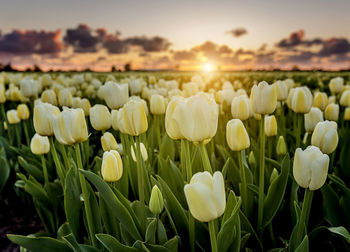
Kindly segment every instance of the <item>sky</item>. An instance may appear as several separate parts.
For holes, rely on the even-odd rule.
[[[52,69],[78,69],[91,68],[96,70],[109,71],[112,66],[122,69],[126,63],[130,63],[134,69],[164,69],[199,70],[206,66],[211,65],[213,69],[233,70],[278,68],[287,69],[296,66],[306,69],[319,68],[335,70],[350,67],[350,31],[348,27],[350,23],[350,1],[346,0],[331,1],[327,0],[290,1],[284,0],[247,0],[243,1],[227,0],[207,1],[129,0],[121,1],[63,0],[59,1],[41,0],[0,0],[0,63],[4,64],[11,63],[19,68],[27,67],[36,64],[46,70]]]

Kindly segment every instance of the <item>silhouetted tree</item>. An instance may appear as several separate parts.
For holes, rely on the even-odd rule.
[[[133,70],[131,68],[131,64],[130,63],[126,63],[124,66],[124,70],[125,72]]]

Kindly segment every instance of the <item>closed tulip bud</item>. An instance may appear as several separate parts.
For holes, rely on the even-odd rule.
[[[289,90],[287,85],[285,81],[278,80],[273,84],[276,88],[277,94],[277,99],[278,101],[282,101],[286,100],[288,96],[288,92]]]
[[[146,114],[145,109],[142,102],[138,100],[129,100],[122,108],[118,110],[117,122],[118,128],[122,133],[127,134],[133,136],[138,136],[143,133],[147,131],[148,127],[147,115]]]
[[[350,108],[346,108],[344,114],[344,120],[349,121],[350,119]]]
[[[36,133],[37,133],[42,136],[50,136],[54,134],[52,125],[51,120],[51,118],[57,116],[60,112],[61,111],[57,107],[52,105],[48,103],[45,103],[39,102],[34,108],[33,120]]]
[[[17,107],[17,111],[18,117],[22,120],[27,120],[29,118],[30,114],[28,107],[26,104],[19,104]]]
[[[5,130],[8,130],[8,127],[6,121],[4,121],[3,124]]]
[[[114,137],[110,132],[105,132],[101,138],[101,143],[103,150],[104,151],[117,150],[118,147],[117,142]]]
[[[323,115],[322,111],[318,108],[316,107],[312,107],[309,113],[304,114],[304,122],[305,130],[308,132],[312,132],[316,126],[318,122],[322,122],[323,120]]]
[[[216,93],[216,100],[220,105],[221,103],[223,107],[226,111],[227,107],[229,110],[229,107],[232,103],[233,97],[234,99],[235,94],[234,90],[230,89],[224,89],[217,92]]]
[[[65,106],[68,107],[72,107],[73,99],[72,95],[69,89],[63,89],[59,91],[58,96],[58,102],[61,107]]]
[[[20,81],[20,91],[23,96],[28,97],[36,97],[38,94],[40,90],[40,89],[39,85],[36,80],[27,78],[26,78]]]
[[[150,110],[152,114],[159,115],[165,114],[166,107],[165,100],[163,96],[157,94],[153,94],[151,97],[150,102]]]
[[[20,91],[18,87],[16,86],[10,86],[9,91],[8,89],[9,94],[8,92],[8,97],[10,101],[19,101],[21,99],[21,95],[22,96]]]
[[[277,143],[276,150],[277,155],[281,156],[286,154],[287,152],[287,147],[283,136],[280,136]]]
[[[108,109],[105,105],[97,104],[90,108],[90,121],[93,128],[100,131],[107,130],[111,127],[112,121],[111,115]]]
[[[287,85],[287,86],[289,90],[293,88],[294,88],[295,84],[294,80],[292,79],[288,79],[284,80]]]
[[[331,92],[335,94],[341,93],[343,89],[344,85],[344,79],[340,77],[335,77],[337,78],[333,78],[330,80],[329,87]]]
[[[40,135],[36,133],[31,140],[30,147],[33,154],[40,155],[48,153],[50,150],[50,145],[49,140],[47,136],[40,136]]]
[[[5,88],[3,84],[0,84],[0,104],[5,103],[6,101]]]
[[[226,139],[229,146],[231,150],[236,151],[240,151],[246,149],[250,146],[250,140],[247,132],[244,126],[244,125],[240,119],[232,119],[227,123],[226,130]]]
[[[317,92],[314,97],[314,102],[313,104],[316,108],[317,107],[323,111],[326,107],[328,104],[328,97],[326,93],[322,92]]]
[[[7,113],[7,119],[9,124],[16,124],[20,123],[20,119],[18,115],[17,110],[13,109],[12,110],[8,110]]]
[[[184,190],[187,203],[190,211],[193,217],[198,220],[202,222],[208,222],[216,219],[224,213],[226,205],[226,197],[225,193],[224,180],[221,172],[217,171],[212,176],[209,172],[205,171],[206,172],[199,172],[193,175],[189,184],[185,185]]]
[[[87,98],[83,98],[82,100],[81,98],[81,108],[83,109],[84,113],[85,116],[89,116],[90,114],[90,109],[91,107],[90,102]]]
[[[43,92],[41,95],[41,101],[44,102],[49,103],[56,106],[57,105],[57,101],[56,94],[54,91],[54,90],[49,89],[44,91]]]
[[[82,108],[81,99],[80,97],[73,97],[72,106],[72,108]]]
[[[101,171],[102,176],[105,182],[115,182],[119,180],[122,176],[123,172],[123,165],[122,160],[119,153],[115,150],[110,150],[112,151],[108,151],[104,152],[103,157]]]
[[[304,188],[308,188],[311,190],[316,190],[322,187],[326,180],[328,172],[329,163],[329,159],[328,155],[322,153],[318,147],[312,146],[308,146],[304,151],[300,148],[297,148],[295,153],[293,167],[293,174],[294,178],[298,185]]]
[[[271,174],[270,179],[270,184],[277,178],[279,174],[276,168],[274,168]]]
[[[302,141],[305,146],[307,144],[308,136],[308,132],[305,132],[303,139],[303,141]]]
[[[136,80],[132,80],[129,84],[129,86],[131,94],[138,94],[142,92],[143,87],[147,86],[146,85],[146,82],[142,79],[134,79]]]
[[[142,143],[140,143],[140,147],[141,155],[144,161],[147,161],[148,157],[148,155],[145,145]],[[134,149],[132,146],[131,148],[131,152],[132,158],[136,163],[137,161],[137,160],[136,156],[135,151],[137,151],[137,147],[135,142]]]
[[[184,137],[181,132],[177,122],[174,118],[173,116],[176,108],[178,104],[180,99],[185,99],[179,96],[174,96],[169,103],[167,107],[165,118],[165,125],[166,131],[169,137],[175,140],[181,139],[185,138]]]
[[[86,123],[83,110],[79,108],[75,109],[66,109],[60,113],[57,117],[52,117],[52,123],[54,131],[54,134],[59,143],[66,145],[74,145],[72,144],[83,142],[88,139],[88,132]]]
[[[276,119],[274,115],[270,115],[272,116],[266,116],[265,118],[264,127],[265,135],[268,136],[276,136],[277,134],[277,123]]]
[[[253,151],[252,151],[249,153],[248,160],[249,165],[254,167],[256,165],[256,161]]]
[[[338,142],[338,140],[337,123],[333,121],[326,121],[322,122],[319,122],[316,126],[312,135],[311,142],[311,144],[318,147],[322,152],[326,154],[330,154],[336,149]]]
[[[290,90],[289,95],[287,100],[287,104],[294,112],[299,113],[308,113],[310,110],[312,106],[313,102],[313,98],[311,92],[308,87],[302,86],[304,87],[298,87]]]
[[[248,97],[244,95],[240,95],[242,96],[235,97],[233,98],[231,106],[231,113],[233,118],[242,120],[242,121],[246,120],[250,117],[251,113],[251,106],[250,101]]]
[[[339,105],[334,103],[330,104],[326,107],[325,112],[325,118],[326,120],[337,121],[339,117]]]
[[[161,213],[164,207],[164,202],[162,194],[157,185],[154,185],[151,192],[151,195],[149,203],[149,208],[151,212],[155,215],[157,215]]]
[[[117,109],[121,107],[128,101],[129,97],[129,89],[128,84],[118,84],[112,81],[107,81],[109,82],[106,82],[102,88],[101,87],[103,93],[103,97],[108,107],[112,109]]]
[[[347,90],[343,92],[340,99],[340,105],[345,107],[349,107],[350,105],[350,90]]]
[[[251,91],[250,99],[254,113],[259,114],[271,114],[275,111],[277,103],[277,94],[276,87],[273,85],[269,85],[267,82],[263,81],[258,84],[258,86],[254,85]]]

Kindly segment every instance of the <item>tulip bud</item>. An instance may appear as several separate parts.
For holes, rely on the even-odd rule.
[[[317,92],[314,97],[314,102],[313,104],[316,108],[317,107],[323,111],[326,107],[328,104],[328,98],[326,93],[322,92]]]
[[[69,89],[63,89],[59,91],[58,96],[58,102],[61,107],[65,106],[68,107],[72,107],[73,99],[72,95]]]
[[[294,112],[299,113],[308,113],[310,110],[312,106],[313,102],[313,98],[311,92],[308,87],[302,86],[304,87],[298,87],[290,90],[288,97],[287,102],[288,107],[291,108]]]
[[[49,103],[56,106],[57,105],[57,101],[56,94],[54,91],[55,90],[48,89],[44,91],[43,92],[41,95],[41,101],[44,102]]]
[[[29,118],[30,114],[28,107],[26,104],[19,104],[17,107],[17,111],[18,117],[22,120],[27,120]]]
[[[336,94],[341,93],[343,89],[344,83],[344,79],[340,77],[335,77],[337,78],[332,78],[330,81],[329,86],[331,93]]]
[[[51,121],[51,117],[56,117],[60,112],[60,111],[57,107],[52,105],[48,103],[43,103],[39,102],[34,108],[33,120],[36,133],[37,133],[42,136],[50,136],[54,134]]]
[[[81,100],[81,108],[83,109],[85,117],[90,115],[90,107],[91,109],[90,101],[88,99],[84,98],[82,99]]]
[[[105,105],[97,104],[90,108],[90,121],[93,128],[100,131],[107,130],[111,127],[112,121],[111,115],[108,109]]]
[[[151,212],[155,215],[157,215],[161,213],[164,207],[164,203],[162,194],[157,185],[154,185],[151,192],[151,195],[149,203],[149,208]]]
[[[79,108],[77,109],[66,109],[60,113],[57,117],[52,117],[52,123],[55,136],[59,143],[66,145],[74,145],[72,144],[83,142],[88,139],[88,132],[83,110]]]
[[[246,120],[250,117],[251,113],[251,106],[250,101],[248,97],[244,95],[239,95],[241,96],[235,97],[233,98],[231,106],[231,113],[233,117],[233,118],[242,120],[242,121]]]
[[[265,116],[264,129],[265,135],[268,136],[276,136],[277,134],[277,123],[276,119],[274,115],[270,115],[272,116]]]
[[[270,184],[277,178],[279,174],[278,173],[277,169],[275,168],[274,168],[271,174],[270,179]]]
[[[166,110],[165,121],[165,125],[166,131],[169,137],[174,140],[183,139],[184,137],[181,132],[176,120],[175,120],[173,116],[177,105],[178,105],[180,99],[185,99],[183,98],[178,96],[174,96],[169,103]]]
[[[202,222],[208,222],[216,219],[224,213],[226,205],[226,199],[224,181],[223,177],[221,172],[217,171],[212,176],[209,172],[205,171],[206,172],[199,172],[193,175],[189,184],[185,185],[184,190],[187,203],[190,211],[193,217],[198,220]]]
[[[304,114],[304,122],[305,130],[308,132],[312,132],[317,124],[318,122],[322,122],[323,120],[323,115],[322,111],[318,108],[316,107],[312,107],[309,113]]]
[[[293,167],[293,174],[294,178],[298,185],[304,188],[308,188],[311,190],[316,190],[322,187],[326,180],[328,172],[329,163],[329,159],[328,155],[322,153],[318,147],[312,146],[308,146],[303,152],[301,148],[297,148],[295,153]]]
[[[142,102],[138,100],[129,100],[122,108],[118,110],[117,122],[118,128],[122,133],[127,134],[133,136],[137,136],[147,131],[148,127],[147,115],[146,114],[145,109]]]
[[[116,84],[118,83],[111,81],[107,81],[101,88],[103,95],[102,95],[108,107],[112,109],[117,109],[121,107],[128,101],[129,97],[129,89],[128,84]]]
[[[163,96],[157,94],[153,94],[151,97],[150,102],[150,110],[152,114],[159,115],[165,114],[166,107],[165,102],[165,100]]]
[[[118,147],[117,142],[114,137],[110,132],[105,132],[101,138],[101,143],[103,150],[104,151],[117,150]]]
[[[147,161],[148,157],[148,154],[144,144],[142,143],[140,143],[140,147],[141,155],[144,161]],[[137,159],[135,153],[136,150],[137,152],[137,146],[135,142],[134,147],[134,149],[132,146],[131,148],[131,152],[132,158],[136,163],[137,161]],[[133,150],[135,149],[135,151]]]
[[[19,101],[21,99],[21,95],[22,96],[18,87],[13,85],[12,87],[10,84],[10,87],[8,91],[9,93],[8,92],[8,97],[10,101]]]
[[[311,142],[311,144],[318,147],[322,152],[326,154],[330,154],[336,149],[338,142],[338,140],[337,123],[333,121],[326,121],[322,122],[319,122],[316,126],[312,135]]]
[[[81,99],[80,97],[73,97],[72,104],[72,108],[82,108]]]
[[[20,91],[23,96],[28,97],[36,97],[38,94],[40,90],[39,86],[36,80],[27,78],[26,78],[20,81]]]
[[[276,87],[273,85],[269,85],[267,82],[263,81],[258,84],[258,86],[254,85],[251,91],[250,99],[254,113],[259,114],[271,114],[275,111],[277,103],[277,96]]]
[[[276,151],[277,155],[281,156],[286,154],[287,152],[287,147],[283,136],[280,136],[277,143]]]
[[[119,153],[114,150],[110,150],[112,151],[108,151],[104,152],[103,157],[101,169],[101,173],[104,180],[104,181],[109,182],[115,182],[119,180],[122,176],[123,172],[123,165],[122,160]]]
[[[248,160],[249,165],[254,167],[256,165],[256,161],[253,151],[252,151],[249,153]]]
[[[276,88],[277,94],[277,99],[278,101],[282,101],[286,100],[288,96],[288,92],[289,90],[287,85],[285,81],[278,80],[273,84]]]
[[[3,84],[0,84],[0,104],[5,103],[6,101],[5,88]]]
[[[344,119],[345,121],[349,121],[350,119],[350,108],[346,108],[344,114]]]
[[[244,125],[240,119],[232,119],[227,123],[226,130],[226,139],[229,146],[231,150],[236,151],[240,151],[246,149],[250,146],[250,140],[247,132],[244,126]]]
[[[339,117],[339,105],[337,104],[331,103],[333,104],[330,104],[326,107],[325,112],[325,118],[326,120],[337,121]]]
[[[18,116],[17,110],[13,109],[12,110],[8,110],[7,113],[7,119],[9,124],[16,124],[20,123],[20,118]]]
[[[340,105],[345,107],[349,107],[350,105],[350,90],[347,90],[343,92],[340,99]]]
[[[141,93],[142,89],[146,86],[146,82],[142,79],[134,79],[136,80],[132,80],[129,84],[129,86],[131,94],[137,94]]]
[[[48,153],[50,150],[50,145],[49,140],[47,136],[40,136],[40,135],[36,133],[31,140],[30,147],[33,154],[40,155]]]

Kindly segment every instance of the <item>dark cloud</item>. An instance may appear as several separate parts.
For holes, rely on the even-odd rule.
[[[61,32],[60,30],[54,31],[27,31],[15,30],[11,32],[0,36],[0,52],[4,52],[18,54],[53,54],[58,52],[63,48],[62,44],[59,39]]]
[[[184,50],[180,51],[177,51],[173,52],[173,56],[174,60],[183,61],[181,60],[187,61],[191,61],[196,59],[197,57],[197,56],[196,52],[192,51]]]
[[[241,28],[236,28],[226,32],[230,34],[234,37],[240,37],[249,33],[248,32],[245,28],[239,27]]]
[[[107,35],[104,39],[103,43],[103,47],[107,49],[108,53],[115,54],[119,54],[126,53],[128,50],[128,46],[124,41],[119,39],[119,34],[118,32],[114,35]]]
[[[296,47],[301,45],[303,46],[310,47],[314,45],[321,45],[323,42],[323,40],[319,38],[311,39],[313,40],[308,40],[304,39],[305,34],[304,30],[300,29],[300,30],[291,33],[288,38],[284,38],[279,41],[276,45],[277,47],[284,48],[291,48]]]
[[[140,37],[133,37],[125,39],[124,42],[129,45],[138,46],[140,46],[144,51],[149,52],[160,52],[168,50],[171,44],[167,39],[157,36],[156,36],[152,38],[148,38],[144,36]]]
[[[319,53],[319,56],[324,57],[330,56],[332,55],[345,54],[349,52],[350,52],[350,45],[348,40],[344,38],[329,38],[331,39],[324,40],[322,47],[322,48]]]
[[[77,28],[69,29],[67,29],[66,34],[64,37],[64,42],[68,45],[69,45],[73,46],[75,52],[83,52],[81,53],[90,52],[96,52],[98,43],[101,41],[106,34],[106,32],[101,29],[96,30],[98,31],[94,35],[94,32],[88,25],[84,24],[80,24]]]

